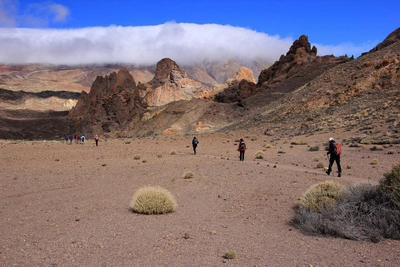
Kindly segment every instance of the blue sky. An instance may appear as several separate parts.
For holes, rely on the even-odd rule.
[[[291,44],[303,34],[307,35],[311,44],[318,48],[318,56],[327,54],[357,56],[371,49],[393,31],[400,26],[400,1],[394,0],[371,1],[367,0],[305,0],[301,1],[279,0],[133,0],[81,0],[77,1],[65,0],[44,1],[0,0],[0,53],[0,63],[41,63],[64,64],[117,63],[154,64],[163,57],[169,57],[181,64],[188,64],[204,60],[238,58],[244,61],[259,58],[273,62],[288,51]]]

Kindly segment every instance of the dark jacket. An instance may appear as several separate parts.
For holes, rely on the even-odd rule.
[[[200,142],[196,139],[198,138],[193,138],[192,143],[192,145],[196,145]]]
[[[246,149],[246,143],[245,145],[244,141],[241,141],[238,145],[238,151],[245,151]],[[241,144],[243,144],[243,147],[241,147]]]
[[[340,156],[338,155],[337,155],[333,152],[335,152],[335,148],[336,142],[334,141],[330,141],[329,143],[329,147],[328,150],[327,155],[330,154],[332,156]]]

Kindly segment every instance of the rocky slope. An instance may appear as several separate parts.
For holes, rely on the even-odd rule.
[[[267,90],[245,100],[245,105],[250,109],[257,109],[257,113],[249,111],[246,120],[238,121],[228,129],[245,128],[259,129],[263,133],[271,133],[310,134],[321,132],[344,131],[351,131],[356,133],[357,137],[370,140],[378,139],[384,143],[399,142],[400,94],[400,42],[398,36],[399,29],[389,35],[390,42],[384,41],[387,45],[378,45],[379,49],[374,49],[355,60],[345,62],[327,70],[313,79],[297,87],[289,94],[277,101],[267,101],[274,96]],[[272,90],[288,90],[292,89],[291,79],[288,79]],[[397,39],[392,37],[397,35]]]

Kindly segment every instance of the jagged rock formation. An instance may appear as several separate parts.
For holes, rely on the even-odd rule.
[[[174,101],[185,100],[189,100],[193,98],[199,98],[205,89],[201,83],[186,77],[186,76],[180,69],[176,62],[168,58],[165,58],[158,62],[156,66],[156,72],[154,77],[150,82],[137,85],[141,89],[141,93],[144,103],[148,106],[162,106]]]
[[[262,91],[266,91],[270,88],[278,88],[274,95],[293,90],[316,77],[324,71],[337,65],[352,60],[345,56],[341,57],[327,56],[321,57],[317,56],[317,49],[315,46],[311,48],[311,46],[306,35],[302,35],[299,39],[295,41],[286,54],[281,56],[279,60],[274,63],[271,67],[262,71],[259,76],[257,85],[249,82],[242,82],[239,87],[237,95],[237,99],[243,100]],[[292,81],[291,87],[286,85],[284,90],[281,89],[280,84],[288,82],[288,79]]]
[[[89,94],[83,91],[75,107],[70,110],[71,128],[71,132],[98,133],[117,131],[129,125],[132,121],[139,120],[145,106],[142,101],[140,95],[139,90],[132,76],[127,69],[123,68],[118,71],[104,77],[98,75],[91,88]]]

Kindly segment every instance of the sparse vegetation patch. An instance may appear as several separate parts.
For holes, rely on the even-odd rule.
[[[161,187],[153,187],[149,186],[147,187],[143,187],[137,190],[133,196],[130,207],[134,212],[144,214],[163,214],[175,211],[177,206],[177,203],[173,195],[167,190]]]
[[[236,252],[232,250],[230,250],[226,252],[224,256],[224,258],[229,259],[235,259],[236,257]]]
[[[378,242],[386,238],[395,239],[400,239],[400,163],[392,168],[391,172],[384,174],[385,177],[379,185],[365,184],[361,184],[350,186],[346,188],[341,188],[339,192],[340,198],[335,197],[336,201],[335,205],[330,205],[330,209],[322,208],[318,205],[308,205],[308,203],[317,203],[317,201],[305,201],[304,197],[303,204],[299,206],[295,216],[292,221],[293,225],[304,232],[310,234],[327,235],[355,240],[366,240],[374,242]],[[317,195],[324,191],[318,191],[318,186],[313,186],[307,193],[313,192]]]
[[[194,175],[193,172],[186,172],[184,176],[184,179],[189,179],[193,178]]]
[[[255,158],[258,159],[263,159],[265,155],[266,154],[262,151],[258,151],[255,155]]]

